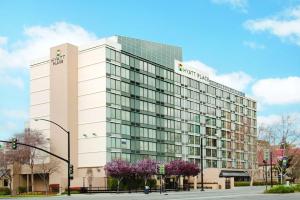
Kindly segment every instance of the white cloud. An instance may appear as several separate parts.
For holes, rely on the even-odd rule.
[[[253,94],[257,100],[263,104],[274,105],[291,104],[300,103],[300,77],[288,77],[286,78],[279,78],[263,79],[258,81],[252,86],[252,90]]]
[[[270,115],[266,116],[258,116],[257,118],[258,126],[263,126],[261,125],[267,126],[271,126],[277,124],[281,122],[281,116],[279,115]]]
[[[300,113],[298,112],[291,112],[293,113],[277,114],[272,114],[263,116],[259,116],[257,117],[257,121],[258,127],[273,127],[282,124],[283,120],[286,121],[287,119],[290,124],[291,131],[294,128],[291,126],[295,126],[296,129],[299,133],[300,130],[300,126],[298,122],[299,122],[300,118]]]
[[[48,26],[39,26],[25,27],[24,30],[25,40],[16,42],[11,44],[8,44],[10,48],[0,48],[0,68],[13,67],[24,67],[28,66],[31,60],[48,55],[49,47],[68,42],[77,45],[83,44],[98,39],[94,34],[87,31],[83,28],[79,26],[63,22],[59,22]]]
[[[241,71],[224,74],[218,74],[216,70],[212,67],[209,66],[205,64],[200,61],[194,60],[190,61],[183,62],[185,63],[185,64],[193,67],[196,68],[205,73],[208,74],[209,78],[217,82],[233,88],[239,90],[243,91],[249,84],[252,80],[251,76]]]
[[[290,9],[286,10],[283,12],[275,16],[267,18],[262,19],[250,20],[246,21],[244,24],[246,28],[253,32],[269,32],[269,33],[278,37],[284,40],[288,40],[300,46],[300,6]]]
[[[7,42],[7,37],[0,36],[0,46],[3,45],[5,45]]]
[[[9,86],[15,87],[22,90],[23,88],[24,90],[24,82],[22,78],[21,77],[17,77],[9,75],[5,73],[1,73],[0,71],[1,80],[0,78],[0,85]]]
[[[251,41],[245,41],[244,40],[243,45],[252,49],[265,49],[265,46],[263,44],[259,44],[255,42]]]
[[[232,8],[240,11],[244,13],[247,13],[248,1],[246,0],[211,0],[213,3],[218,4],[223,4],[228,5]]]
[[[8,139],[15,133],[19,130],[17,124],[13,122],[9,121],[5,121],[7,122],[1,123],[0,130],[0,139],[6,140],[7,139]]]
[[[24,120],[28,119],[28,113],[23,110],[18,110],[10,109],[12,110],[6,109],[4,109],[0,111],[1,115],[4,119],[19,119]]]

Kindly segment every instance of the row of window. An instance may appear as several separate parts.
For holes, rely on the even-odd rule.
[[[130,135],[131,133],[131,129],[129,125],[120,124],[116,123],[107,123],[107,132],[112,133],[121,134]]]
[[[120,77],[127,78],[125,79],[130,79],[130,71],[128,69],[124,68],[121,67],[113,64],[107,63],[106,64],[106,73]]]
[[[129,93],[130,92],[129,87],[130,89],[129,85],[130,86],[128,83],[122,82],[118,80],[112,79],[107,78],[107,88],[116,90]]]
[[[216,115],[216,108],[210,107],[205,105],[182,99],[175,97],[175,106],[179,106],[193,110],[199,111],[211,115]],[[108,83],[107,84],[111,89],[120,90],[124,92],[129,92],[129,84],[121,81],[112,79],[108,79]],[[133,92],[134,94],[142,96],[146,98],[150,97],[151,98],[155,100],[155,91],[144,88],[137,86],[131,86],[134,91]],[[118,97],[110,99],[108,100],[119,105],[123,104],[123,99],[117,98]],[[162,97],[164,97],[167,102],[172,103],[173,98],[169,95],[162,95]],[[223,111],[221,116],[225,116],[228,119],[232,118],[230,116],[230,112]],[[249,109],[245,108],[250,115],[251,116],[256,117],[256,112]],[[125,97],[123,97],[125,101],[125,105],[129,106],[129,98],[125,99]],[[240,116],[236,114],[238,122],[240,120]],[[230,104],[227,102],[224,103],[230,107]],[[158,97],[161,95],[157,95],[157,99],[162,99]],[[241,107],[241,110],[243,110],[243,107]],[[209,97],[208,99],[212,98],[213,97]],[[256,121],[253,123],[256,124]],[[236,105],[231,104],[234,106]]]
[[[134,121],[138,123],[147,124],[155,126],[167,128],[180,130],[197,133],[201,133],[201,128],[199,125],[195,124],[176,122],[176,124],[174,120],[159,118],[153,116],[137,113],[130,113],[129,111],[121,110],[113,108],[107,108],[107,117],[114,119],[130,121]],[[229,122],[230,121],[221,120],[221,128],[230,129],[245,133],[246,134],[256,134],[256,128],[250,128],[247,126],[243,126]],[[140,108],[151,112],[155,112],[155,105],[151,103],[140,101]],[[206,124],[213,126],[219,125],[216,123],[216,119],[208,117],[206,119]],[[216,135],[216,129],[214,128],[206,127],[206,135]],[[195,121],[199,122],[198,119],[200,119],[199,114],[190,114],[191,121]],[[180,115],[179,116],[177,112],[178,118],[186,119],[185,115]],[[172,110],[172,108],[164,108],[167,110]],[[175,111],[175,117],[176,115],[176,110]]]
[[[147,155],[137,155],[133,154],[133,155],[126,153],[115,152],[111,152],[111,160],[118,160],[120,159],[125,160],[129,162],[135,162],[139,160],[142,160],[146,158],[167,162],[169,162],[175,159],[174,157],[166,157]],[[243,169],[246,167],[246,163],[244,162],[239,161],[235,162],[229,161],[222,161],[221,166],[222,164],[222,168],[234,168]],[[216,168],[219,166],[217,165],[218,161],[217,160],[209,159],[205,159],[205,163],[204,163],[206,168]],[[197,159],[189,158],[189,161],[197,163],[199,166],[200,162],[200,159]],[[251,168],[251,163],[248,163],[248,167]]]
[[[106,97],[107,99],[107,103],[115,104],[116,105],[120,105],[128,107],[130,107],[130,98],[128,97],[123,96],[116,94],[111,93],[107,93]]]
[[[107,108],[107,112],[106,114],[107,118],[117,119],[119,120],[123,120],[130,121],[130,112],[123,110],[121,110],[113,108]]]
[[[205,95],[206,94],[200,94],[200,101],[213,105],[216,105],[222,108],[224,108],[230,110],[234,110],[237,112],[246,114],[249,116],[256,117],[256,111],[255,111],[235,105],[225,101],[222,101],[213,97]],[[109,79],[108,80],[107,86],[112,89],[119,90],[126,92],[129,92],[129,84],[124,82],[120,82],[119,80]],[[176,97],[175,100],[175,105],[194,110],[199,110],[200,107],[199,104],[188,100],[181,99]],[[152,94],[149,94],[148,90],[144,88],[142,89],[138,86],[132,86],[132,93],[142,96],[146,98],[152,97],[153,99],[155,96],[155,91],[151,90]],[[162,89],[172,92],[172,84],[161,81]],[[151,86],[155,87],[155,79],[151,77],[146,78],[150,81],[148,81],[148,85],[153,85]],[[170,97],[166,96],[164,100],[164,102],[169,102],[167,103],[173,104],[173,98],[169,95]],[[213,110],[211,114],[215,113]]]
[[[111,137],[110,140],[111,141],[111,145],[110,147],[114,148],[129,149],[130,149],[131,145],[130,147],[130,140],[122,138],[121,140],[121,138],[117,138]]]
[[[120,53],[120,52],[107,48],[106,51],[106,57],[110,59],[139,69],[145,71],[155,74],[168,79],[173,80],[173,75],[175,80],[175,81],[179,83],[186,84],[187,86],[207,92],[210,94],[222,97],[226,99],[229,99],[248,106],[252,108],[256,108],[256,104],[255,102],[233,94],[215,87],[208,85],[189,78],[185,77],[162,68],[158,66],[155,66],[151,64],[126,55]]]

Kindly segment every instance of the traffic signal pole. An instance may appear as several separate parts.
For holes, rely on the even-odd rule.
[[[37,121],[45,121],[51,123],[55,125],[65,132],[67,134],[68,138],[68,162],[67,160],[68,166],[68,196],[70,196],[70,184],[71,178],[70,169],[71,165],[70,154],[70,131],[67,130],[59,124],[53,121],[47,119],[39,118],[34,120]],[[73,178],[73,173],[72,176]]]
[[[71,179],[70,170],[71,165],[70,160],[70,133],[71,132],[67,131],[68,139],[68,196],[70,196],[70,181]]]
[[[41,148],[31,145],[23,143],[17,142],[15,142],[16,145],[20,145],[25,146],[39,150],[55,157],[68,163],[68,160],[62,157],[60,157],[60,156],[50,152]],[[10,144],[14,143],[12,141],[8,141],[0,140],[0,142],[6,143],[10,143]]]

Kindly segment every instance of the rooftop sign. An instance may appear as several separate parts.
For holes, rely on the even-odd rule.
[[[175,69],[174,67],[175,73],[191,78],[195,80],[209,84],[209,79],[208,75],[207,75],[199,70],[190,66],[188,66],[177,60],[175,60]]]
[[[56,57],[51,59],[51,63],[54,65],[57,65],[63,63],[65,57],[64,53],[62,56],[61,50],[57,50],[56,53]]]

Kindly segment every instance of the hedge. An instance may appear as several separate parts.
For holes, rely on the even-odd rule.
[[[234,182],[234,186],[237,187],[239,187],[250,186],[250,182]]]
[[[25,193],[27,192],[27,188],[25,187],[19,186],[18,189],[18,191],[20,194]]]
[[[80,194],[80,191],[75,190],[71,191],[73,190],[70,190],[70,194]],[[68,193],[69,192],[65,191],[61,194],[63,195],[68,194]]]
[[[300,184],[295,185],[293,186],[296,192],[300,192]]]
[[[263,186],[267,183],[264,182],[253,182],[253,186]],[[279,183],[277,181],[273,181],[273,185],[278,185]],[[270,183],[268,180],[267,185],[271,185],[271,181]]]
[[[5,187],[0,187],[0,195],[10,195],[11,193],[10,189]]]
[[[242,181],[240,182],[236,181],[238,182],[234,182],[234,186],[237,187],[239,187],[250,186],[250,182],[244,181],[243,183]],[[265,184],[265,182],[253,182],[253,186],[264,186]],[[277,185],[279,183],[277,182],[273,182],[273,185]],[[271,185],[271,183],[269,182],[266,184]]]
[[[295,187],[291,186],[277,185],[279,186],[275,186],[265,191],[267,193],[294,193],[295,191]]]

